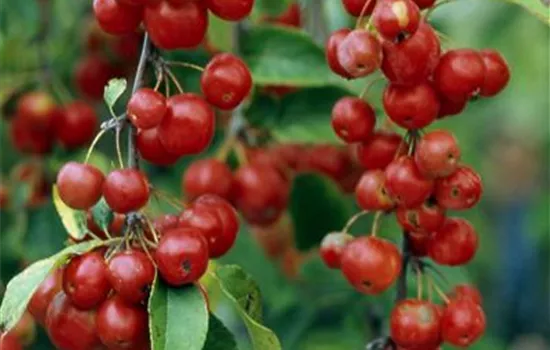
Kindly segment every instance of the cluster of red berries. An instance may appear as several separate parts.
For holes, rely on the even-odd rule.
[[[446,210],[466,210],[477,204],[482,194],[481,177],[472,168],[460,162],[461,152],[454,135],[446,130],[422,131],[438,118],[460,113],[471,98],[494,96],[506,86],[510,77],[507,63],[499,53],[493,50],[454,49],[441,54],[439,37],[422,15],[421,9],[432,7],[434,1],[403,0],[355,1],[342,1],[352,15],[372,15],[364,29],[340,29],[331,35],[326,46],[326,58],[331,69],[344,78],[351,79],[367,76],[380,68],[388,81],[383,96],[383,107],[390,121],[408,130],[405,138],[393,132],[375,131],[376,118],[373,108],[362,98],[344,97],[335,104],[332,113],[332,125],[336,134],[348,144],[355,144],[358,160],[366,170],[357,184],[355,191],[357,202],[362,209],[385,214],[394,212],[410,243],[411,255],[416,258],[427,256],[439,264],[453,266],[466,264],[474,257],[478,246],[478,236],[472,225],[465,219],[446,216]],[[478,302],[459,300],[448,303],[442,314],[429,302],[418,300],[406,300],[397,305],[392,314],[391,339],[403,349],[437,349],[443,340],[458,346],[468,346],[480,337],[485,327],[485,318]],[[330,233],[321,243],[321,256],[330,268],[339,268],[355,289],[367,294],[378,294],[391,286],[402,272],[402,257],[397,247],[389,241],[376,237],[376,224],[372,236],[355,238],[345,232]]]
[[[21,318],[15,326],[7,332],[0,332],[0,349],[5,350],[21,350],[25,347],[31,345],[34,341],[36,337],[36,323],[33,317],[29,312],[25,312]]]
[[[70,149],[82,147],[91,141],[96,131],[98,123],[98,117],[90,105],[82,101],[74,101],[63,106],[58,106],[55,101],[48,93],[41,91],[32,91],[23,94],[18,100],[14,115],[11,120],[10,131],[11,140],[15,148],[20,152],[37,155],[49,154],[56,141],[65,148]]]
[[[96,18],[101,27],[108,33],[115,35],[122,35],[134,32],[143,20],[145,29],[156,46],[163,49],[180,49],[197,47],[204,40],[208,27],[208,11],[222,19],[230,21],[238,21],[248,16],[252,10],[254,0],[229,1],[225,0],[207,0],[203,1],[187,0],[94,0],[93,7]]]

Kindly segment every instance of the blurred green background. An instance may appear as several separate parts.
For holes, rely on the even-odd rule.
[[[430,128],[451,128],[460,142],[464,162],[473,165],[482,175],[485,191],[481,204],[462,215],[474,222],[480,237],[480,249],[474,261],[464,268],[443,269],[452,283],[469,282],[476,284],[483,293],[485,309],[488,315],[488,331],[484,338],[471,348],[482,350],[550,350],[550,210],[549,205],[550,153],[550,33],[548,24],[516,5],[496,0],[459,0],[437,9],[430,21],[447,39],[442,41],[444,48],[497,48],[508,61],[513,76],[506,90],[494,98],[475,101],[461,115],[445,119]],[[367,342],[386,329],[385,321],[393,303],[394,289],[378,297],[366,297],[354,292],[338,273],[327,270],[313,253],[300,267],[297,275],[290,279],[281,268],[282,263],[268,259],[244,224],[236,246],[220,263],[238,263],[255,278],[264,294],[265,324],[278,334],[285,349],[314,350],[362,349]],[[4,0],[0,10],[0,96],[5,102],[16,87],[31,85],[41,60],[34,42],[39,23],[36,6],[26,1]],[[3,211],[0,218],[1,272],[2,283],[6,283],[23,261],[31,261],[55,252],[64,244],[65,234],[51,203],[16,215]],[[83,28],[88,20],[90,3],[56,0],[54,6],[52,28],[46,47],[55,72],[68,87],[72,84],[72,68],[83,50]],[[190,160],[184,160],[171,169],[147,168],[154,184],[177,195],[182,172]],[[353,25],[353,20],[345,15],[338,0],[324,0],[323,4],[327,28],[331,30]],[[0,153],[3,179],[23,157],[11,151],[6,119],[2,118]],[[231,309],[221,304],[216,312],[237,335],[242,349],[247,347],[246,332]],[[45,162],[52,175],[63,161],[83,155],[58,150]],[[393,218],[383,221],[382,235],[396,242],[400,241],[400,231]],[[107,156],[98,155],[95,162],[109,168],[110,141],[102,141],[101,149]],[[208,58],[203,52],[174,54],[200,64]],[[197,75],[186,72],[181,76],[189,90],[196,90]],[[370,218],[365,218],[353,229],[356,234],[368,232]],[[369,92],[369,101],[379,101],[382,85]],[[327,126],[330,110],[325,110],[315,122]],[[32,349],[49,349],[43,337]],[[339,198],[349,209],[353,204],[353,197]],[[338,81],[339,85],[359,91],[362,87]],[[264,109],[259,113],[267,118],[271,111]],[[302,3],[310,7],[313,0]],[[106,114],[100,103],[97,107]],[[411,291],[415,288],[411,278]]]

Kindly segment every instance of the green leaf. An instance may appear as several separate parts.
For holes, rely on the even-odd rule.
[[[206,302],[202,293],[198,287],[191,285],[178,288],[174,288],[166,285],[161,279],[157,278],[152,289],[148,307],[150,316],[149,322],[152,350],[201,350],[205,344],[208,328],[208,312]]]
[[[349,95],[345,90],[334,87],[318,88],[304,89],[295,93],[285,96],[282,101],[282,110],[279,122],[271,131],[273,135],[278,141],[283,142],[320,143],[334,143],[339,141],[331,126],[331,112],[333,107],[337,100],[344,96]]]
[[[264,85],[288,85],[296,87],[328,86],[334,78],[326,63],[323,49],[314,43],[307,34],[293,29],[273,26],[260,26],[247,31],[243,36],[241,47],[242,56],[250,68],[255,84]]]
[[[104,231],[108,232],[109,225],[111,224],[114,218],[113,212],[104,199],[105,198],[101,198],[101,199],[92,209],[92,216],[95,223]]]
[[[125,91],[127,86],[127,81],[123,78],[116,78],[110,80],[104,90],[104,100],[108,107],[112,109],[117,101]]]
[[[59,195],[58,188],[54,184],[52,192],[53,201],[57,211],[68,234],[73,238],[79,240],[85,237],[88,232],[86,221],[86,216],[84,212],[80,211],[74,210],[67,206],[61,199]]]
[[[30,182],[24,181],[20,181],[15,184],[13,191],[13,208],[16,210],[22,210],[31,197],[32,186]]]
[[[71,256],[81,254],[102,245],[109,243],[114,241],[90,241],[68,247],[56,254],[48,258],[35,262],[15,277],[8,283],[2,303],[0,307],[0,328],[4,330],[9,330],[17,323],[25,311],[28,303],[33,294],[40,284],[48,275],[52,271],[56,268],[64,264]]]
[[[347,201],[336,183],[325,177],[315,174],[303,174],[297,176],[294,180],[291,192],[289,208],[291,217],[294,224],[296,245],[299,250],[307,250],[317,245],[328,232],[341,230],[346,223],[351,213],[350,203]]]
[[[237,311],[243,320],[247,329],[252,345],[255,350],[281,350],[282,348],[279,340],[274,332],[260,323],[258,319],[261,314],[260,292],[256,285],[251,279],[240,267],[232,265],[233,266],[224,266],[217,268],[215,272],[211,274],[212,278],[216,281],[224,296],[236,307]]]
[[[219,319],[214,315],[210,313],[207,338],[203,350],[237,350],[237,345],[233,335],[231,333]]]
[[[261,127],[269,129],[276,127],[280,120],[281,114],[281,102],[278,100],[268,95],[262,94],[257,94],[248,108],[245,114],[245,117],[249,124],[254,127]]]
[[[291,2],[291,0],[279,0],[275,1],[271,0],[256,0],[254,6],[253,10],[255,14],[260,15],[264,14],[271,16],[276,16],[281,14],[287,9]]]
[[[208,43],[218,50],[226,52],[231,52],[233,48],[233,25],[231,22],[223,20],[209,12],[209,22],[207,38],[208,39]]]
[[[548,0],[503,0],[520,6],[521,6],[529,12],[548,25],[550,25],[550,18]]]

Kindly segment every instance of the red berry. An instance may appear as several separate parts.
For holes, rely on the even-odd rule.
[[[480,51],[480,54],[484,64],[485,70],[485,74],[483,83],[481,87],[480,95],[487,97],[496,95],[506,87],[510,78],[510,73],[508,65],[503,56],[496,50],[487,49]]]
[[[197,154],[207,148],[214,134],[214,129],[215,119],[214,112],[205,100],[197,95],[188,93],[171,96],[168,100],[168,111],[158,128],[159,136],[162,145],[171,153],[179,155]]]
[[[334,269],[339,269],[341,265],[341,260],[343,252],[348,243],[352,241],[354,237],[346,233],[340,232],[333,232],[326,235],[321,242],[320,247],[320,254],[322,259],[327,266]]]
[[[481,337],[485,330],[486,326],[486,322],[485,315],[481,307],[473,301],[469,299],[458,299],[450,302],[445,309],[441,321],[441,333],[443,340],[453,345],[461,347],[468,347]]]
[[[218,241],[218,237],[222,234],[223,224],[217,213],[212,206],[204,205],[202,206],[189,208],[183,212],[179,219],[178,227],[189,228],[193,228],[197,229],[202,233],[209,245],[209,251],[212,250],[212,246]]]
[[[134,126],[141,129],[148,129],[153,128],[159,125],[167,111],[166,98],[161,94],[150,88],[139,88],[132,96],[128,103],[127,109],[128,117]]]
[[[56,130],[45,131],[47,130],[35,130],[26,119],[17,116],[11,121],[10,130],[10,138],[14,148],[23,153],[37,154],[39,155],[49,153],[52,149],[54,140],[52,133]]]
[[[102,195],[102,187],[105,179],[101,171],[91,165],[74,162],[69,162],[64,165],[58,173],[56,182],[61,200],[68,206],[74,209],[81,210],[87,209],[96,204]]]
[[[103,97],[104,89],[110,79],[116,76],[114,68],[106,58],[99,54],[90,54],[81,59],[76,66],[74,70],[74,76],[75,84],[81,94],[85,97],[94,100],[101,100]]]
[[[214,194],[226,199],[230,199],[233,180],[233,175],[230,168],[224,163],[214,158],[209,158],[196,161],[188,167],[184,175],[182,183],[182,190],[190,200],[204,194]]]
[[[431,7],[435,4],[436,0],[413,0],[417,5],[420,9],[425,9]]]
[[[50,340],[57,349],[62,350],[80,350],[101,349],[101,343],[97,334],[96,321],[96,311],[92,310],[84,311],[77,308],[72,304],[68,296],[62,290],[53,299],[48,308],[46,316],[46,327]]]
[[[325,50],[326,59],[331,70],[335,73],[347,79],[353,78],[344,68],[343,68],[338,60],[337,56],[338,48],[342,42],[351,31],[351,29],[347,28],[341,28],[331,34],[326,43]]]
[[[475,286],[466,284],[461,284],[454,287],[452,294],[452,298],[455,299],[467,298],[479,305],[482,305],[482,297],[480,292]]]
[[[448,51],[441,57],[437,66],[434,72],[434,83],[437,90],[447,98],[453,100],[462,100],[471,96],[479,92],[483,84],[485,76],[485,69],[482,57],[478,52],[470,49],[457,49]]]
[[[437,264],[453,266],[463,265],[469,262],[474,256],[477,250],[478,244],[478,237],[473,226],[467,220],[459,218],[447,218],[442,227],[437,231],[435,235],[428,243],[428,254]]]
[[[31,128],[44,131],[49,133],[54,127],[55,119],[58,113],[57,107],[55,101],[48,93],[41,91],[31,91],[23,95],[18,99],[16,109],[16,118],[22,118]]]
[[[380,35],[387,40],[392,41],[403,41],[411,35],[415,33],[418,28],[420,20],[420,11],[417,5],[411,0],[378,0],[372,16],[374,25]]]
[[[392,311],[390,319],[391,339],[400,346],[405,348],[426,349],[436,348],[440,343],[440,325],[441,321],[436,307],[428,301],[413,299],[406,299],[398,303]]]
[[[471,208],[476,205],[479,201],[483,190],[482,186],[481,179],[478,173],[468,166],[461,165],[454,173],[447,177],[438,179],[435,184],[435,198],[440,206],[447,209],[462,210]]]
[[[239,21],[243,19],[248,16],[251,12],[254,4],[254,0],[206,0],[206,4],[210,11],[216,16],[226,20],[233,21]]]
[[[1,334],[0,332],[0,350],[23,350],[23,348],[17,336],[11,333],[6,333],[2,332]]]
[[[388,193],[385,184],[385,176],[383,170],[371,170],[365,172],[360,179],[356,187],[355,192],[357,202],[362,209],[372,211],[380,210],[387,211],[392,209],[395,205],[393,200]]]
[[[266,17],[263,19],[267,22],[270,22],[277,25],[293,27],[301,27],[301,10],[299,4],[293,1],[292,1],[285,11],[278,16],[274,17]]]
[[[104,183],[103,190],[103,195],[107,203],[112,210],[117,213],[121,213],[125,214],[129,212],[139,210],[148,203],[150,191],[148,182],[146,176],[140,171],[133,169],[122,169],[112,171],[107,177]]]
[[[407,156],[402,156],[388,165],[385,171],[386,180],[385,184],[389,193],[399,206],[406,208],[414,208],[419,206],[427,200],[431,194],[434,186],[433,180],[423,178],[412,159]]]
[[[359,17],[363,11],[365,16],[370,15],[373,11],[378,0],[341,0],[344,7],[349,14],[353,16]],[[366,7],[365,11],[362,10]]]
[[[337,60],[341,65],[351,76],[356,78],[365,76],[370,74],[380,67],[382,59],[382,49],[380,43],[376,37],[367,30],[357,29],[352,31],[343,39],[338,48],[337,55]]]
[[[103,255],[99,252],[95,251],[79,256],[73,257],[64,270],[63,275],[63,290],[70,300],[72,304],[81,309],[88,310],[96,307],[105,300],[111,288],[108,278],[108,270]]]
[[[435,204],[433,204],[428,200],[418,207],[412,209],[398,208],[396,211],[396,215],[399,223],[406,232],[415,232],[416,234],[423,233],[430,233],[439,229],[443,224],[445,220],[445,210]]]
[[[454,100],[449,99],[443,95],[439,93],[440,109],[438,115],[438,119],[448,116],[460,114],[465,108],[469,99],[467,98],[461,98]]]
[[[161,235],[169,230],[177,228],[179,223],[179,217],[176,215],[171,214],[167,214],[156,218],[153,223],[153,227],[157,233],[157,234]]]
[[[391,120],[400,126],[407,129],[420,129],[430,124],[436,119],[439,109],[439,100],[436,92],[427,82],[409,87],[394,84],[390,84],[386,87],[383,98],[384,109]]]
[[[155,275],[155,269],[150,259],[144,252],[137,250],[130,250],[118,253],[112,257],[108,264],[108,279],[113,288],[116,293],[130,303],[140,303],[146,300],[149,291]]]
[[[56,121],[56,136],[59,141],[65,148],[72,149],[84,146],[91,142],[93,140],[96,130],[98,122],[98,118],[92,107],[88,104],[82,101],[75,101],[66,105],[60,116]]]
[[[104,31],[110,34],[117,35],[127,34],[135,31],[142,19],[143,13],[142,7],[128,6],[116,0],[94,0],[93,5],[94,14],[99,24]]]
[[[379,294],[391,286],[395,281],[399,275],[402,268],[401,255],[396,246],[392,243],[383,239],[372,236],[357,238],[348,244],[343,252],[341,262],[341,268],[342,272],[349,282],[360,292],[366,294]]]
[[[152,6],[157,4],[162,0],[116,0],[126,5],[133,6]]]
[[[401,136],[397,134],[388,132],[376,131],[368,139],[357,146],[357,157],[362,166],[367,170],[376,169],[384,169],[396,158],[396,154],[401,146],[403,152],[407,148]]]
[[[201,76],[201,89],[207,101],[211,104],[223,110],[230,110],[236,107],[247,97],[251,90],[252,86],[252,78],[249,69],[241,59],[230,53],[221,53],[212,58],[205,68]]]
[[[129,303],[119,295],[114,295],[103,303],[99,308],[97,312],[97,333],[103,344],[109,349],[119,350],[130,349],[139,349],[148,342],[148,315],[146,310],[141,306]]]
[[[156,6],[145,8],[144,21],[145,27],[154,44],[160,48],[170,50],[180,48],[192,48],[199,45],[205,37],[208,26],[208,15],[206,5],[199,1],[186,1],[178,5],[174,5],[167,1],[162,1]]]
[[[45,324],[46,312],[48,307],[55,296],[62,288],[62,279],[63,271],[60,269],[56,269],[48,275],[44,281],[39,286],[34,293],[28,305],[28,310],[37,322],[43,325]]]
[[[444,130],[435,130],[424,134],[418,143],[417,142],[414,158],[416,165],[423,176],[429,178],[445,177],[451,175],[458,167],[461,156],[461,152],[457,141],[452,133]]]
[[[143,130],[139,130],[136,139],[136,146],[142,158],[153,164],[161,166],[173,165],[180,157],[178,155],[169,153],[164,146],[163,146],[159,137],[159,128],[155,128]]]
[[[430,241],[434,235],[433,233],[419,232],[421,233],[412,232],[408,232],[408,238],[412,255],[416,257],[423,257],[428,255],[428,245]]]
[[[179,286],[197,281],[206,271],[208,264],[208,244],[200,230],[192,228],[178,228],[166,232],[162,237],[154,254],[159,273],[165,282],[173,286]]]
[[[311,146],[303,155],[303,158],[299,166],[301,171],[311,171],[318,172],[327,176],[336,181],[339,181],[348,175],[351,168],[351,160],[346,150],[340,147],[328,144],[319,144]]]
[[[278,170],[272,167],[252,163],[239,168],[234,177],[233,197],[237,206],[245,218],[252,224],[267,225],[275,222],[280,216],[282,212],[287,206],[289,194],[289,184],[281,175]]]
[[[367,139],[373,132],[376,120],[375,113],[371,106],[360,98],[352,97],[344,97],[337,101],[333,108],[331,117],[332,119],[332,126],[338,136],[344,141],[349,143],[363,141]]]
[[[439,60],[440,52],[440,43],[438,38],[432,27],[423,20],[419,26],[417,31],[407,39],[399,42],[383,41],[382,45],[383,51],[383,57],[381,69],[386,77],[393,83],[411,85],[421,83],[429,77],[435,68]]]

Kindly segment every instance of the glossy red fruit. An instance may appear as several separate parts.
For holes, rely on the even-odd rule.
[[[136,169],[125,169],[115,170],[110,173],[105,180],[103,188],[103,195],[110,208],[115,212],[125,214],[129,212],[139,210],[148,203],[150,193],[149,186],[146,176],[141,172]]]
[[[427,200],[431,194],[434,186],[433,180],[426,179],[421,175],[414,162],[409,156],[402,156],[389,164],[385,171],[386,182],[385,183],[388,192],[400,207],[409,208],[414,208],[419,206]]]
[[[384,110],[392,121],[404,128],[411,130],[424,128],[435,120],[438,114],[439,108],[439,100],[436,92],[429,83],[422,83],[410,87],[393,84],[389,84],[385,89],[383,98]]]
[[[348,243],[349,243],[355,238],[349,234],[341,232],[333,232],[326,235],[321,242],[319,252],[322,259],[325,264],[330,268],[339,269],[341,265],[341,260],[343,252]]]
[[[103,256],[100,252],[94,251],[79,256],[73,257],[63,272],[63,289],[68,298],[70,299],[72,304],[81,309],[88,310],[96,307],[105,300],[111,288],[108,278],[108,270]]]
[[[136,139],[136,145],[140,155],[144,159],[153,164],[161,166],[173,165],[180,157],[175,154],[169,153],[160,141],[158,128],[151,128],[153,129],[139,130]]]
[[[201,89],[207,101],[214,106],[224,110],[230,110],[235,108],[247,97],[251,90],[252,86],[252,78],[249,70],[245,63],[235,55],[228,53],[222,53],[214,56],[206,66],[201,76]]]
[[[153,222],[153,227],[159,236],[160,235],[161,235],[169,230],[177,228],[179,223],[179,218],[177,215],[171,214],[168,214],[157,217]]]
[[[57,114],[57,107],[54,99],[47,93],[43,91],[31,91],[18,98],[16,109],[16,118],[22,118],[32,128],[38,130],[42,130],[49,133],[54,126],[55,119]]]
[[[15,336],[18,340],[21,345],[26,346],[30,345],[35,342],[37,332],[36,327],[36,323],[33,317],[29,312],[25,312],[18,321],[14,327],[9,330],[9,334]],[[2,347],[2,341],[0,338],[0,349],[7,349]]]
[[[199,229],[189,228],[178,228],[166,232],[162,237],[154,254],[154,258],[157,264],[158,270],[161,276],[165,282],[173,286],[179,286],[197,281],[206,271],[208,264],[208,243]]]
[[[376,120],[375,113],[371,106],[360,98],[352,97],[344,97],[337,101],[332,110],[331,118],[332,126],[337,135],[346,142],[350,143],[362,141],[366,140],[373,132]]]
[[[201,2],[193,1],[187,1],[178,5],[174,5],[167,1],[162,1],[156,6],[145,8],[144,21],[145,27],[154,44],[160,48],[170,50],[180,48],[192,48],[199,45],[204,39],[208,25],[208,17],[206,5]]]
[[[348,175],[351,168],[351,160],[345,149],[334,145],[326,144],[319,144],[311,146],[303,155],[303,158],[299,167],[299,171],[309,171],[318,172],[327,176],[336,181],[339,181]]]
[[[399,135],[395,133],[380,131],[376,131],[365,141],[357,145],[357,157],[362,166],[367,170],[384,169],[395,159],[401,145],[402,151],[406,151],[406,146],[403,142],[403,138]]]
[[[360,292],[366,294],[379,294],[391,286],[395,281],[399,275],[402,265],[400,252],[394,244],[383,239],[372,236],[357,238],[348,244],[343,252],[341,262],[341,268],[342,272],[349,282]]]
[[[457,49],[448,51],[441,57],[437,66],[434,72],[434,85],[439,92],[447,98],[453,100],[462,100],[470,97],[479,92],[483,84],[485,76],[485,67],[482,57],[477,51],[469,49]]]
[[[370,15],[373,11],[378,0],[341,0],[344,7],[349,14],[353,16],[359,17],[363,11],[365,16]],[[365,11],[362,10],[366,7]]]
[[[248,16],[251,12],[254,4],[254,0],[206,0],[206,4],[209,10],[215,15],[223,19],[231,21],[239,21],[243,19]]]
[[[281,175],[278,170],[272,167],[252,163],[239,168],[234,177],[233,197],[235,201],[236,206],[250,223],[260,225],[268,225],[275,222],[287,206],[289,194],[289,184]]]
[[[129,250],[115,254],[108,263],[108,272],[107,277],[115,292],[126,301],[130,303],[140,303],[145,301],[147,297],[155,275],[155,269],[152,262],[146,254],[139,250]]]
[[[133,94],[128,103],[127,108],[128,117],[134,126],[141,129],[148,129],[153,128],[160,124],[167,110],[166,99],[163,95],[152,89],[148,88],[140,88]]]
[[[510,73],[508,65],[505,59],[498,51],[489,49],[479,51],[484,64],[485,72],[484,80],[480,91],[480,95],[485,97],[494,96],[504,89],[510,80]]]
[[[191,164],[184,173],[182,184],[182,192],[191,200],[203,194],[214,194],[226,199],[230,199],[233,181],[233,175],[230,168],[224,163],[214,158],[209,158],[196,161]]]
[[[460,114],[465,108],[468,102],[469,98],[461,98],[453,100],[450,99],[439,93],[440,109],[438,115],[438,119],[445,118],[443,117]]]
[[[374,25],[380,35],[385,39],[391,41],[402,41],[404,40],[417,31],[420,21],[420,11],[417,5],[411,0],[378,0],[372,16]]]
[[[443,224],[445,220],[445,210],[428,200],[418,207],[412,209],[398,208],[396,211],[396,216],[401,227],[408,232],[415,232],[416,234],[433,232],[439,229]]]
[[[212,250],[210,246],[215,244],[218,240],[218,237],[222,234],[223,224],[216,211],[215,212],[211,206],[200,206],[198,207],[193,207],[185,210],[180,217],[178,225],[179,227],[188,228],[186,227],[198,229],[202,233],[209,245],[209,251]]]
[[[0,350],[23,350],[23,348],[18,338],[14,335],[10,333],[6,333],[2,332],[1,334],[0,332]]]
[[[82,101],[75,101],[66,105],[56,121],[56,136],[59,141],[65,148],[72,149],[84,146],[91,142],[93,140],[98,124],[98,118],[93,108],[88,104]]]
[[[10,139],[15,149],[23,153],[37,154],[39,155],[48,153],[52,150],[54,139],[52,134],[54,130],[50,130],[49,132],[33,129],[28,121],[22,118],[16,116],[11,122],[9,131],[10,133]]]
[[[430,241],[434,235],[434,233],[430,233],[422,232],[418,233],[414,232],[407,232],[408,238],[412,255],[416,257],[423,257],[428,255],[428,245]]]
[[[394,201],[388,193],[385,184],[385,176],[383,170],[371,170],[365,172],[360,179],[356,187],[355,192],[357,202],[362,209],[371,211],[382,210],[384,211],[391,210],[395,205]]]
[[[441,333],[443,340],[455,346],[464,347],[468,347],[482,336],[486,327],[486,320],[485,315],[480,305],[469,299],[457,299],[450,302],[445,309],[443,315],[441,322]]]
[[[62,290],[54,298],[48,308],[46,316],[46,329],[50,340],[58,350],[80,350],[101,349],[102,345],[97,334],[96,321],[96,311],[92,310],[86,311],[80,310],[73,305],[67,295]]]
[[[341,28],[331,34],[326,43],[325,50],[325,56],[329,66],[332,71],[337,74],[344,78],[349,79],[353,77],[343,68],[338,60],[337,54],[338,48],[342,42],[351,31],[351,29],[347,28]]]
[[[115,40],[109,42],[108,44],[110,48],[116,56],[124,60],[131,61],[135,60],[138,56],[140,51],[142,39],[141,33],[136,32],[117,37]]]
[[[430,241],[428,245],[428,255],[437,263],[444,265],[454,266],[466,264],[474,257],[478,247],[478,237],[474,228],[467,220],[459,218],[447,218],[445,222]]]
[[[97,100],[102,100],[104,89],[110,79],[114,77],[116,72],[110,62],[106,58],[99,54],[90,54],[81,59],[77,64],[74,70],[74,78],[75,84],[81,94],[88,99]]]
[[[69,162],[64,165],[58,173],[56,182],[60,198],[66,205],[73,209],[84,210],[89,208],[96,204],[102,195],[102,187],[105,179],[100,170],[91,165],[74,162]]]
[[[431,74],[437,65],[440,54],[440,42],[433,28],[423,20],[414,34],[407,39],[399,42],[386,41],[382,41],[383,57],[381,68],[385,76],[393,83],[405,85],[412,85],[424,82]]]
[[[162,145],[171,153],[182,156],[182,155],[195,154],[202,152],[209,144],[214,134],[215,115],[212,109],[204,99],[197,95],[189,93],[185,93],[172,96],[168,100],[168,111],[163,120],[158,128],[159,136]]]
[[[118,35],[126,34],[134,32],[142,20],[143,10],[141,7],[129,6],[117,0],[93,0],[93,8],[96,19],[103,30],[109,34]]]
[[[417,5],[420,9],[425,9],[431,7],[435,4],[436,0],[413,0]]]
[[[435,130],[424,134],[416,146],[414,157],[415,163],[423,177],[432,178],[445,177],[451,175],[458,167],[461,156],[461,152],[456,139],[452,133],[445,130]]]
[[[390,318],[390,334],[393,341],[400,346],[406,348],[416,348],[427,349],[436,348],[440,343],[440,326],[441,320],[436,308],[431,302],[415,299],[406,299],[398,303],[393,309]]]
[[[141,306],[129,303],[124,298],[119,295],[114,295],[104,302],[99,308],[97,312],[97,333],[103,344],[109,349],[120,350],[129,349],[140,349],[148,340],[148,315],[146,309]]]
[[[380,67],[382,59],[382,50],[381,45],[377,38],[367,30],[357,29],[349,33],[340,44],[337,51],[337,60],[341,65],[351,76],[356,78],[365,76],[370,74]]]
[[[460,299],[464,298],[472,300],[475,304],[482,305],[482,296],[478,289],[475,286],[467,284],[461,284],[455,286],[450,296],[454,299]]]
[[[462,210],[471,208],[479,202],[483,191],[481,179],[478,173],[474,171],[471,167],[462,164],[454,173],[447,177],[438,179],[435,184],[435,198],[440,206],[447,209]]]
[[[268,17],[264,18],[265,21],[270,22],[277,25],[292,27],[301,27],[302,22],[301,17],[301,10],[299,5],[297,2],[293,1],[287,8],[283,13],[276,17]]]
[[[211,211],[215,212],[221,223],[221,230],[215,237],[208,237],[209,242],[209,254],[211,258],[216,258],[222,256],[229,251],[234,244],[236,240],[239,229],[239,223],[237,213],[231,204],[223,198],[210,194],[199,196],[193,203],[193,207],[198,209],[203,208],[207,208]]]
[[[44,281],[39,286],[34,293],[27,307],[30,313],[38,323],[44,325],[45,321],[47,308],[55,296],[62,288],[62,279],[63,271],[60,269],[56,269],[48,275]]]

